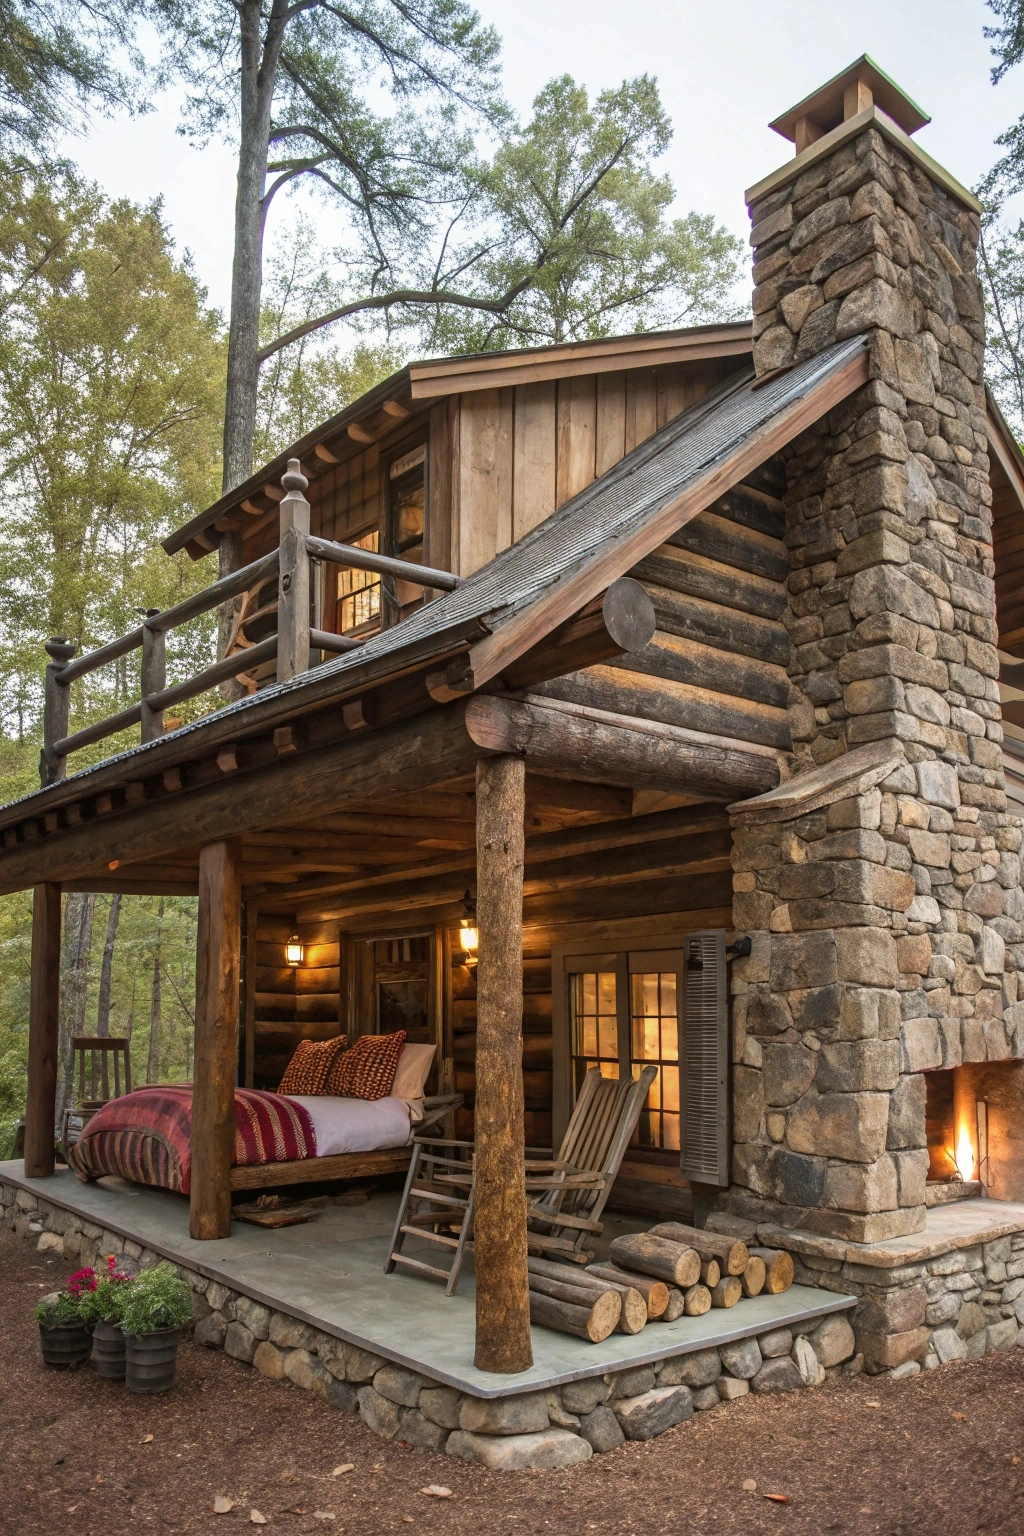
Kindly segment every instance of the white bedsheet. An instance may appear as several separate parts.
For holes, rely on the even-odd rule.
[[[318,1156],[380,1150],[404,1146],[412,1138],[410,1101],[392,1097],[371,1101],[359,1098],[287,1095],[292,1101],[302,1106],[308,1113],[313,1123]]]

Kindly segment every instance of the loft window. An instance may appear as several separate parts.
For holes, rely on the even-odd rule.
[[[377,573],[341,567],[338,576],[337,633],[346,633],[372,630],[379,626],[381,598],[381,578]],[[379,550],[379,532],[375,529],[351,541],[356,547],[375,552]]]
[[[422,564],[424,559],[425,495],[425,445],[421,445],[391,463],[389,468],[385,547],[388,554],[411,563]],[[416,584],[384,578],[384,596],[390,622],[397,622],[406,617],[423,602],[423,589]]]

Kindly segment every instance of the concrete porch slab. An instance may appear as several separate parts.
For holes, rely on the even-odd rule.
[[[469,1265],[455,1297],[446,1298],[440,1285],[410,1275],[382,1273],[399,1195],[376,1194],[363,1206],[327,1206],[314,1222],[273,1231],[237,1222],[228,1240],[197,1242],[188,1237],[188,1201],[167,1192],[126,1185],[114,1189],[82,1184],[67,1170],[46,1179],[26,1179],[21,1161],[0,1163],[0,1182],[32,1192],[42,1201],[58,1206],[309,1324],[455,1388],[488,1399],[532,1391],[656,1361],[831,1314],[856,1305],[854,1297],[797,1286],[782,1295],[745,1299],[733,1308],[667,1324],[651,1323],[638,1336],[615,1334],[598,1346],[536,1326],[533,1330],[534,1364],[530,1371],[512,1376],[479,1372],[473,1364],[474,1286]]]

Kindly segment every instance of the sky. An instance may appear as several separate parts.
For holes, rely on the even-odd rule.
[[[1024,110],[1024,64],[993,89],[989,76],[991,59],[982,28],[994,19],[982,0],[820,0],[812,7],[803,0],[673,0],[516,0],[515,5],[478,0],[478,10],[503,35],[505,94],[519,112],[527,115],[533,96],[552,76],[568,71],[594,92],[644,72],[655,74],[675,130],[674,143],[658,167],[671,175],[677,189],[677,211],[709,212],[743,238],[749,229],[742,192],[792,156],[792,146],[767,129],[768,121],[812,91],[866,51],[934,120],[916,136],[923,147],[968,187],[976,183],[999,155],[994,138]],[[229,293],[235,162],[229,145],[216,143],[198,150],[179,134],[177,99],[171,93],[156,99],[154,112],[134,122],[95,120],[86,136],[67,141],[65,151],[111,195],[146,201],[161,195],[166,219],[179,246],[188,247],[213,304],[226,309]]]

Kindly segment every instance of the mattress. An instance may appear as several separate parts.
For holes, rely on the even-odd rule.
[[[410,1102],[402,1098],[389,1097],[371,1101],[357,1098],[287,1095],[288,1101],[299,1106],[312,1122],[315,1137],[316,1153],[319,1157],[349,1153],[366,1152],[402,1147],[410,1141],[412,1130],[412,1114]]]

